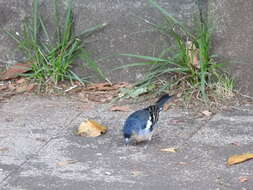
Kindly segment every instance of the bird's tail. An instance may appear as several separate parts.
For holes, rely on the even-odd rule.
[[[156,105],[160,108],[162,108],[167,101],[172,97],[173,97],[173,95],[171,96],[168,94],[166,94],[164,95],[158,99],[158,102],[157,100]]]

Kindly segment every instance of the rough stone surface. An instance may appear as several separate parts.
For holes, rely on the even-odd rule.
[[[112,106],[108,104],[81,103],[74,99],[58,97],[17,96],[0,105],[0,148],[7,148],[7,151],[0,151],[0,188],[4,190],[63,189],[71,189],[76,190],[81,189],[112,190],[145,189],[149,190],[177,189],[186,190],[190,189],[199,190],[205,189],[234,190],[242,189],[251,190],[253,185],[253,166],[251,161],[228,167],[226,165],[226,161],[229,156],[253,151],[253,127],[253,105],[242,106],[232,110],[214,115],[210,120],[195,119],[185,110],[171,110],[161,113],[158,129],[152,141],[134,146],[124,147],[120,131],[122,124],[130,112],[112,112],[108,109]],[[76,137],[72,132],[86,118],[94,119],[110,128],[105,135],[95,138]],[[179,149],[177,153],[161,152],[160,148],[175,147]],[[76,160],[76,163],[58,167],[57,163],[67,160]],[[144,104],[129,105],[132,111],[145,106]],[[239,182],[239,177],[245,177],[249,180],[243,183]],[[231,144],[236,142],[239,146]]]
[[[231,64],[227,67],[231,72],[236,80],[238,88],[242,90],[243,92],[248,94],[253,95],[253,85],[251,81],[252,76],[253,64],[253,48],[252,39],[253,27],[251,23],[253,18],[253,1],[249,0],[214,0],[209,2],[209,7],[211,18],[215,20],[215,27],[217,30],[215,34],[214,44],[214,51],[225,58],[225,60],[229,60]]]
[[[154,21],[161,22],[161,14],[144,0],[76,0],[75,6],[77,33],[82,30],[100,23],[108,23],[109,25],[101,32],[99,32],[87,40],[88,41],[87,48],[93,55],[95,60],[105,56],[110,56],[114,54],[125,53],[131,53],[145,55],[159,55],[159,47],[163,45],[164,39],[157,33],[151,30],[150,26],[140,19],[141,18]],[[26,0],[22,1],[16,0],[9,0],[8,2],[0,0],[0,20],[1,28],[9,30],[19,31],[21,20],[30,14],[32,0]],[[126,69],[115,72],[110,72],[113,68],[134,62],[135,60],[124,57],[115,57],[99,62],[100,66],[113,81],[134,81],[143,77],[144,68],[134,69]],[[158,3],[178,18],[190,22],[197,6],[194,0],[159,0]],[[1,32],[0,41],[1,39],[0,50],[0,64],[11,64],[23,60],[23,56],[15,49],[15,43]],[[49,14],[52,10],[52,1],[46,0],[40,0],[44,16],[43,19],[50,20]],[[80,74],[87,74],[88,71],[79,64],[75,66],[75,71]],[[66,7],[66,0],[61,1]]]

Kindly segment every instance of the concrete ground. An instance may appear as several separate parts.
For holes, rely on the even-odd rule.
[[[81,103],[76,100],[65,97],[16,96],[0,105],[0,190],[51,190],[55,189],[66,190],[72,189],[77,190],[127,190],[131,189],[160,190],[204,190],[253,190],[253,160],[228,167],[225,162],[229,156],[242,153],[253,152],[253,105],[247,105],[235,108],[227,112],[216,114],[209,120],[202,118],[194,119],[186,111],[178,110],[170,110],[161,113],[158,130],[151,142],[125,147],[123,143],[120,131],[124,121],[131,112],[109,112],[110,104]],[[74,129],[87,118],[95,120],[110,128],[106,134],[96,138],[78,137],[73,134]],[[169,152],[163,152],[159,149],[173,147],[178,149],[177,153]],[[144,105],[130,105],[132,111]],[[70,164],[63,164],[70,159],[78,162]]]

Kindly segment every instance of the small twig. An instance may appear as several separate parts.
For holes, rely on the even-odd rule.
[[[53,87],[60,90],[64,89],[63,88],[56,86]]]
[[[79,86],[77,85],[75,85],[65,90],[64,92],[68,92],[71,91],[71,90],[76,88],[77,87]]]
[[[244,97],[251,99],[253,99],[253,97],[248,95],[243,94],[237,90],[234,90],[235,92]]]

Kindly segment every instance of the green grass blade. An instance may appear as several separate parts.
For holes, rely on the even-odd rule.
[[[33,39],[36,43],[37,41],[38,30],[39,28],[38,18],[39,12],[38,14],[39,4],[39,0],[33,0],[33,12],[32,16],[33,20]]]
[[[17,36],[15,32],[4,31],[5,33],[19,44],[21,41],[19,38],[18,34]]]
[[[39,15],[39,20],[42,30],[44,33],[47,41],[50,42],[49,34],[48,33],[45,25],[41,17]]]
[[[93,60],[88,52],[84,50],[82,50],[82,53],[80,55],[81,60],[83,60],[88,66],[90,68],[94,71],[97,72],[102,79],[107,80],[105,75],[103,71],[98,67],[97,63]]]
[[[109,24],[105,23],[102,23],[104,24],[99,24],[93,27],[87,29],[83,31],[78,35],[77,34],[76,38],[83,38],[87,37],[95,32],[100,30],[107,26]]]
[[[69,70],[69,71],[73,77],[72,79],[78,80],[82,85],[84,85],[83,81],[78,75],[73,72],[74,71]]]
[[[156,1],[152,0],[148,0],[150,4],[157,8],[164,16],[168,17],[175,23],[181,26],[182,25],[184,25],[182,23],[177,20],[170,14],[164,9],[158,5]]]
[[[155,62],[139,62],[137,63],[133,63],[120,66],[113,69],[112,70],[112,71],[117,70],[123,69],[131,67],[145,66],[154,64],[158,64]]]
[[[69,40],[71,40],[73,29],[74,24],[73,15],[73,0],[69,0],[68,2],[67,11],[66,15],[64,28],[63,35],[63,42],[62,40],[63,45],[66,45]]]
[[[117,54],[120,56],[125,56],[135,58],[141,59],[149,61],[163,62],[167,62],[168,60],[157,57],[145,56],[133,54]]]
[[[56,39],[56,42],[60,43],[61,39],[61,25],[59,19],[59,13],[58,6],[59,2],[58,0],[54,0],[53,5],[54,6],[53,9],[53,18],[54,24],[56,27],[55,35]]]

